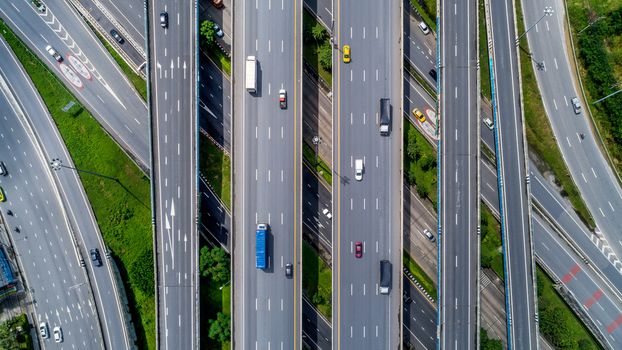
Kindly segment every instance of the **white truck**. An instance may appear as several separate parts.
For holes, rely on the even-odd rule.
[[[255,93],[257,89],[257,61],[255,56],[247,56],[246,61],[246,79],[245,84],[246,90],[250,93]]]

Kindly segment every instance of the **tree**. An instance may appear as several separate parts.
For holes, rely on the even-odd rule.
[[[417,139],[416,135],[417,131],[413,128],[411,128],[408,132],[407,154],[411,159],[415,161],[419,160],[422,151]]]
[[[319,61],[322,68],[327,71],[331,71],[332,69],[332,47],[330,43],[326,42],[320,46],[319,51]]]
[[[214,282],[223,282],[229,280],[229,263],[230,259],[226,252],[222,248],[218,247],[211,249],[205,246],[200,251],[200,262],[199,260],[201,275],[204,277],[211,277]]]
[[[328,35],[327,30],[319,23],[317,23],[312,27],[311,32],[312,36],[315,40],[318,43],[323,42],[326,38]]]
[[[148,296],[153,296],[155,292],[154,283],[154,269],[153,252],[151,248],[149,248],[142,252],[142,253],[130,266],[130,274],[131,282],[140,290]]]
[[[14,323],[14,319],[11,319],[0,324],[0,349],[4,350],[5,349],[18,349],[20,346],[17,336],[17,331],[13,328]]]
[[[222,343],[230,340],[230,315],[227,315],[219,311],[215,320],[209,320],[208,322],[210,326],[209,331],[209,337]]]
[[[205,20],[201,23],[200,28],[200,34],[202,38],[205,45],[209,47],[213,46],[216,40],[216,32],[214,28],[214,24],[213,22],[208,20]]]

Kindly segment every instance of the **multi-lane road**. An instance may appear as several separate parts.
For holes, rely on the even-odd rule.
[[[198,347],[199,332],[198,297],[198,287],[197,186],[198,182],[197,165],[197,135],[196,64],[196,3],[178,3],[170,4],[164,1],[149,2],[149,39],[150,105],[152,132],[152,205],[155,227],[154,245],[156,258],[157,276],[158,347],[162,349],[192,349]],[[166,23],[162,23],[161,13],[166,13]]]
[[[333,63],[334,76],[333,131],[333,158],[334,168],[332,189],[334,201],[333,234],[333,301],[334,347],[339,348],[380,349],[396,348],[401,338],[401,279],[399,279],[402,256],[401,245],[402,161],[400,147],[402,140],[402,53],[401,44],[402,8],[401,1],[370,2],[364,7],[354,1],[334,1],[333,12],[335,16]],[[384,136],[379,133],[380,98],[390,99],[392,117],[391,134]],[[392,285],[388,295],[379,294],[381,259],[392,262]],[[344,62],[342,56],[345,45],[351,47],[351,62]],[[361,242],[363,251],[361,259],[354,256],[355,242]],[[362,161],[362,178],[355,179],[355,165]]]
[[[234,2],[234,30],[238,39],[234,43],[233,72],[234,76],[233,97],[233,212],[233,347],[243,349],[294,349],[300,347],[301,337],[301,177],[302,119],[301,115],[302,21],[301,11],[302,1],[245,1]],[[255,268],[255,230],[258,224],[267,224],[269,229],[266,247],[268,264],[266,269]],[[255,56],[257,61],[256,92],[250,93],[245,89],[245,75],[250,73],[245,64],[246,56]],[[280,109],[279,92],[282,88],[286,94],[286,107]],[[286,264],[292,264],[292,275],[286,277],[285,268]]]
[[[441,3],[440,32],[440,60],[439,109],[441,113],[440,171],[439,246],[440,308],[439,312],[440,346],[444,349],[475,349],[478,343],[479,321],[479,164],[479,103],[477,19],[477,1],[454,1],[448,0]]]
[[[513,0],[490,2],[487,11],[492,45],[490,66],[493,89],[493,112],[496,136],[497,167],[499,174],[498,188],[500,197],[501,226],[503,239],[508,335],[508,342],[512,348],[533,349],[538,348],[537,312],[535,290],[535,264],[531,237],[529,184],[526,145],[520,93],[519,69],[515,27],[514,5]]]

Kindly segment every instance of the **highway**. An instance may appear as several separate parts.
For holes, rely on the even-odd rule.
[[[234,42],[233,75],[233,122],[233,280],[233,314],[232,347],[243,349],[268,349],[272,348],[295,349],[301,347],[301,263],[302,217],[301,193],[302,133],[301,95],[302,83],[302,17],[301,13],[302,1],[264,2],[245,0],[234,3],[233,31],[239,39]],[[267,269],[257,269],[255,263],[255,230],[259,223],[268,224],[267,255]],[[256,93],[249,93],[245,88],[245,74],[251,74],[246,70],[245,61],[247,56],[255,56],[257,61]],[[279,89],[286,90],[286,108],[281,109],[279,103]],[[292,264],[292,274],[289,279],[285,273],[285,264]]]
[[[535,265],[533,254],[531,234],[529,192],[526,160],[527,156],[520,93],[519,71],[515,27],[513,0],[505,0],[497,2],[490,2],[487,12],[491,17],[486,19],[490,30],[492,44],[491,55],[491,73],[493,89],[493,106],[496,141],[497,166],[500,177],[498,184],[501,207],[501,223],[504,246],[504,264],[506,284],[506,305],[509,347],[523,349],[538,349],[537,312],[535,294],[536,285],[534,273]]]
[[[152,142],[153,166],[151,174],[152,182],[152,205],[155,227],[154,249],[157,263],[157,280],[158,348],[163,349],[193,349],[199,347],[198,282],[198,250],[197,227],[198,210],[197,197],[198,176],[197,153],[198,138],[197,129],[196,49],[196,3],[169,4],[165,1],[149,2],[149,53],[148,66],[150,74],[150,112],[152,116]],[[168,12],[168,26],[161,27],[160,12]]]
[[[572,57],[568,57],[570,44],[567,40],[564,2],[555,0],[548,0],[544,2],[530,1],[523,1],[526,27],[531,26],[542,17],[545,7],[550,7],[553,12],[553,16],[547,16],[528,33],[527,37],[532,55],[533,68],[549,122],[552,127],[555,138],[572,177],[593,217],[604,242],[616,255],[616,267],[622,271],[622,221],[616,214],[622,209],[622,190],[618,181],[603,153],[601,141],[593,125],[586,105],[581,96],[576,77]],[[582,101],[582,113],[576,116],[569,100],[578,96]],[[544,63],[544,69],[540,70],[536,67],[537,63]],[[580,134],[584,134],[584,139],[580,139]]]
[[[67,208],[60,192],[65,190],[59,180],[70,178],[70,174],[59,175],[51,170],[48,164],[48,152],[58,150],[55,146],[62,146],[56,130],[47,119],[47,113],[30,82],[23,74],[21,67],[14,59],[7,44],[2,39],[0,47],[0,107],[2,111],[0,129],[3,159],[9,175],[0,179],[7,201],[0,205],[10,233],[14,251],[23,274],[24,287],[30,294],[35,315],[36,327],[41,322],[47,322],[49,333],[56,326],[60,326],[65,337],[64,343],[58,345],[51,340],[42,340],[45,347],[54,349],[63,346],[83,348],[103,348],[108,340],[109,334],[102,334],[96,305],[102,301],[98,297],[95,301],[87,273],[80,265],[80,247],[73,241],[72,232],[75,219],[67,209],[83,211],[76,202]],[[38,125],[41,129],[33,130],[32,126],[43,120],[45,125]],[[43,136],[51,136],[45,143],[39,142]],[[101,313],[102,321],[106,322],[105,313]],[[90,263],[88,269],[95,274],[93,267]],[[104,323],[104,332],[109,330]]]
[[[148,120],[146,106],[131,84],[103,46],[71,6],[60,0],[46,1],[47,9],[44,13],[36,12],[28,1],[7,2],[0,5],[0,14],[7,23],[61,80],[76,97],[89,110],[102,126],[136,162],[146,172],[150,163],[149,157]],[[57,64],[45,50],[47,44],[51,45],[66,59],[62,64]]]
[[[115,276],[117,268],[113,266],[113,260],[109,260],[106,254],[108,250],[105,245],[94,214],[91,208],[77,173],[69,169],[63,168],[52,174],[64,207],[67,223],[70,227],[81,255],[86,262],[89,278],[93,291],[95,304],[98,310],[106,346],[118,348],[129,347],[134,341],[129,331],[129,315],[119,296],[121,286],[119,276]],[[73,162],[52,120],[26,74],[4,44],[0,52],[0,59],[3,63],[2,72],[15,95],[16,99],[26,115],[34,132],[36,133],[48,166],[50,161],[55,158],[59,159],[65,167],[74,167]],[[95,267],[90,259],[89,252],[90,248],[98,248],[103,261],[103,267]]]
[[[365,7],[354,1],[334,1],[336,49],[333,53],[333,88],[334,92],[333,115],[333,155],[334,171],[332,189],[334,203],[333,232],[333,304],[334,344],[335,348],[380,349],[397,348],[401,337],[401,279],[397,279],[402,263],[401,245],[402,173],[402,54],[401,45],[402,9],[401,0],[384,3],[368,1]],[[390,98],[392,124],[389,136],[381,136],[379,130],[379,107],[381,98]],[[379,294],[380,260],[389,260],[392,264],[392,285],[388,295]],[[355,180],[355,159],[363,160],[362,180]],[[343,63],[342,56],[345,44],[351,46],[351,63]],[[355,242],[361,242],[363,253],[361,259],[354,257]]]
[[[439,108],[441,116],[440,131],[440,185],[438,238],[440,287],[438,292],[440,300],[439,320],[440,336],[440,347],[444,349],[476,349],[478,342],[479,326],[479,181],[479,121],[478,40],[477,1],[442,1],[440,13],[440,59]]]

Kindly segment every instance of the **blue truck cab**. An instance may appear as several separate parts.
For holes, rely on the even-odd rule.
[[[266,248],[266,242],[268,230],[268,224],[258,224],[256,231],[256,269],[267,269],[266,256],[267,255]]]

